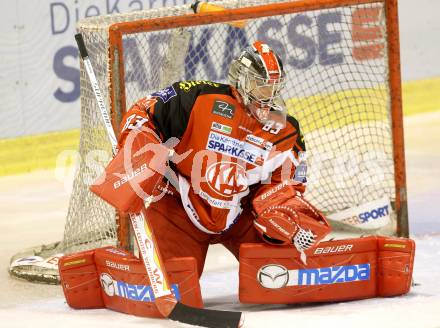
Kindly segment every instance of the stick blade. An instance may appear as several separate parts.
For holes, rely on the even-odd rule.
[[[177,303],[173,310],[168,317],[169,319],[180,322],[188,324],[210,328],[240,328],[242,324],[242,312],[222,311],[205,309],[193,308],[185,305],[181,303]]]

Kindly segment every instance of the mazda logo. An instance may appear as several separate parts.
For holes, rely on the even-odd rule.
[[[105,273],[101,273],[100,277],[100,281],[101,285],[104,290],[105,293],[110,297],[115,295],[115,288],[113,279],[109,274]]]
[[[261,285],[265,288],[272,289],[277,289],[285,287],[287,285],[289,278],[289,274],[287,268],[281,265],[274,264],[270,264],[264,266],[260,268],[257,274],[257,279]]]

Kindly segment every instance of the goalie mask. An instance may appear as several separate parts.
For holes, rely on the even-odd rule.
[[[266,44],[260,41],[256,41],[253,45],[246,48],[231,64],[228,75],[230,84],[234,86],[240,94],[248,111],[260,122],[264,124],[269,121],[274,121],[279,123],[283,127],[285,126],[286,114],[286,109],[285,104],[279,93],[285,85],[285,74],[281,60],[275,52]]]

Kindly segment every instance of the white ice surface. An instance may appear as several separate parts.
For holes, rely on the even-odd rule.
[[[201,281],[203,298],[207,308],[245,311],[245,328],[274,327],[380,327],[397,328],[416,327],[429,328],[440,327],[440,227],[439,223],[440,201],[440,111],[408,118],[405,122],[406,153],[411,236],[415,239],[417,248],[415,257],[414,280],[416,284],[408,295],[392,298],[379,298],[366,300],[316,305],[267,306],[261,305],[243,305],[238,303],[238,267],[234,258],[217,245],[209,250],[206,268]],[[68,203],[68,190],[64,190],[64,183],[56,180],[53,172],[47,171],[17,176],[0,178],[0,229],[2,236],[0,243],[0,327],[109,327],[186,327],[181,324],[164,320],[141,318],[105,310],[73,310],[66,305],[60,287],[32,284],[10,278],[7,272],[10,257],[19,250],[27,247],[59,240],[62,235],[65,215]]]

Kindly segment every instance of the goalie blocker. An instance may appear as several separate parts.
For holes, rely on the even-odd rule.
[[[300,260],[298,254],[292,247],[278,246],[272,246],[265,244],[243,244],[240,249],[239,298],[242,303],[271,304],[282,304],[312,302],[342,301],[349,300],[400,295],[409,292],[411,283],[415,249],[415,243],[410,239],[372,236],[369,237],[321,242],[317,247],[307,251],[308,262],[305,266]]]

